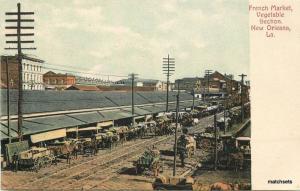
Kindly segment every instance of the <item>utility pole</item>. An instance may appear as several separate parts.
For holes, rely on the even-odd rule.
[[[136,125],[135,124],[135,120],[134,117],[135,113],[134,112],[134,80],[137,79],[137,74],[131,73],[130,75],[129,73],[129,78],[131,81],[131,90],[132,94],[131,98],[132,96],[132,102],[131,100],[132,106],[132,126]]]
[[[214,115],[214,126],[215,142],[215,152],[214,150],[215,155],[214,160],[215,158],[214,163],[214,170],[217,170],[218,152],[217,147],[218,139],[217,141],[218,137],[217,133],[218,133],[216,120],[217,116],[217,112],[215,112]]]
[[[244,90],[244,77],[248,76],[244,74],[242,74],[238,76],[242,77],[241,78],[241,122],[245,121],[244,120],[244,100],[243,102],[244,93],[243,88]]]
[[[193,87],[192,92],[193,99],[192,106],[192,110],[194,110],[194,106],[195,96],[195,91]]]
[[[210,79],[210,75],[212,72],[212,70],[205,70],[205,75],[207,79],[207,98],[209,95],[209,87]]]
[[[11,143],[10,128],[10,89],[9,74],[8,56],[6,56],[6,73],[7,89],[7,121],[8,133],[7,131],[8,135],[9,143]]]
[[[7,50],[18,50],[18,70],[19,74],[18,85],[18,93],[19,91],[18,98],[18,137],[21,142],[23,133],[22,135],[23,111],[22,103],[23,101],[23,81],[22,76],[23,78],[22,63],[22,56],[23,58],[22,50],[25,49],[30,50],[34,50],[37,48],[22,47],[22,44],[33,43],[35,42],[32,40],[22,40],[21,37],[29,36],[33,36],[35,34],[33,33],[21,33],[21,29],[34,29],[34,27],[32,26],[21,26],[21,23],[28,22],[34,22],[34,19],[22,19],[21,16],[24,15],[32,15],[35,13],[33,12],[21,12],[21,5],[19,2],[17,5],[17,12],[6,12],[5,15],[9,16],[16,15],[18,19],[6,19],[5,22],[12,23],[16,23],[17,26],[6,26],[5,29],[16,29],[16,33],[11,34],[7,34],[4,36],[9,37],[17,37],[17,40],[7,40],[6,43],[9,44],[17,44],[17,47],[9,47],[4,49]]]
[[[233,96],[233,77],[231,74],[230,79],[230,100],[229,100],[232,104]],[[227,108],[228,106],[228,99],[227,101]],[[229,95],[227,98],[229,99]],[[230,110],[229,107],[228,110]]]
[[[168,57],[167,58],[163,58],[163,74],[165,74],[167,78],[167,90],[166,107],[166,112],[168,112],[169,95],[169,77],[174,74],[173,73],[175,70],[175,58],[170,58],[168,53]]]
[[[224,106],[224,136],[226,132],[226,104],[225,106],[226,102],[226,98],[225,97]]]
[[[174,150],[174,154],[173,169],[173,176],[177,175],[176,174],[176,163],[177,147],[177,137],[178,121],[179,105],[179,86],[180,80],[178,80],[178,92],[176,96],[176,118],[175,133],[175,137]]]

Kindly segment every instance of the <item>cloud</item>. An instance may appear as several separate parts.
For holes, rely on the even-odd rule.
[[[229,73],[247,73],[249,68],[248,45],[248,17],[247,2],[235,0],[225,2],[218,0],[179,0],[141,1],[137,0],[123,1],[105,1],[91,0],[85,1],[79,0],[69,1],[65,0],[55,1],[36,0],[22,3],[26,11],[35,10],[35,45],[38,49],[32,53],[50,63],[61,64],[71,68],[78,66],[84,67],[89,71],[96,71],[100,73],[125,74],[132,72],[139,73],[141,77],[164,79],[161,70],[162,58],[169,54],[176,59],[176,71],[172,79],[182,76],[199,76],[208,66]],[[16,0],[4,2],[2,9],[7,10],[16,10]],[[4,47],[5,36],[1,33],[0,42]],[[0,23],[4,23],[3,17]]]

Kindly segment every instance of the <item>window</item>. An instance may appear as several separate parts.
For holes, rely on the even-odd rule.
[[[27,72],[27,82],[29,79],[29,74]]]
[[[32,80],[32,73],[30,76],[30,80]]]

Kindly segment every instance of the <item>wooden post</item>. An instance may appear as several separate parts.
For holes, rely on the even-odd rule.
[[[218,112],[215,112],[214,117],[214,127],[215,141],[215,149],[214,153],[215,151],[214,164],[214,170],[217,170],[218,153],[216,152],[218,152],[217,149],[217,142],[218,144],[217,140],[218,142],[217,137],[218,139],[217,134],[217,130],[216,119],[217,115],[215,114]]]

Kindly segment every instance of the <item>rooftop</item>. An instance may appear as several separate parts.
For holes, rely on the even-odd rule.
[[[77,90],[69,91],[38,91],[24,90],[23,93],[23,113],[26,114],[48,112],[63,111],[85,109],[110,107],[131,106],[131,92],[110,92],[88,91],[81,91]],[[166,92],[154,92],[152,91],[146,92],[135,92],[135,104],[148,104],[166,102]],[[17,114],[17,110],[18,90],[10,90],[10,113],[13,115]],[[4,106],[6,105],[6,90],[1,88],[1,105]],[[192,96],[189,94],[184,92],[180,94],[180,100],[192,100]],[[176,100],[175,96],[178,92],[169,92],[169,101],[171,102]],[[7,111],[6,112],[7,107],[1,107],[1,116],[5,116]]]

